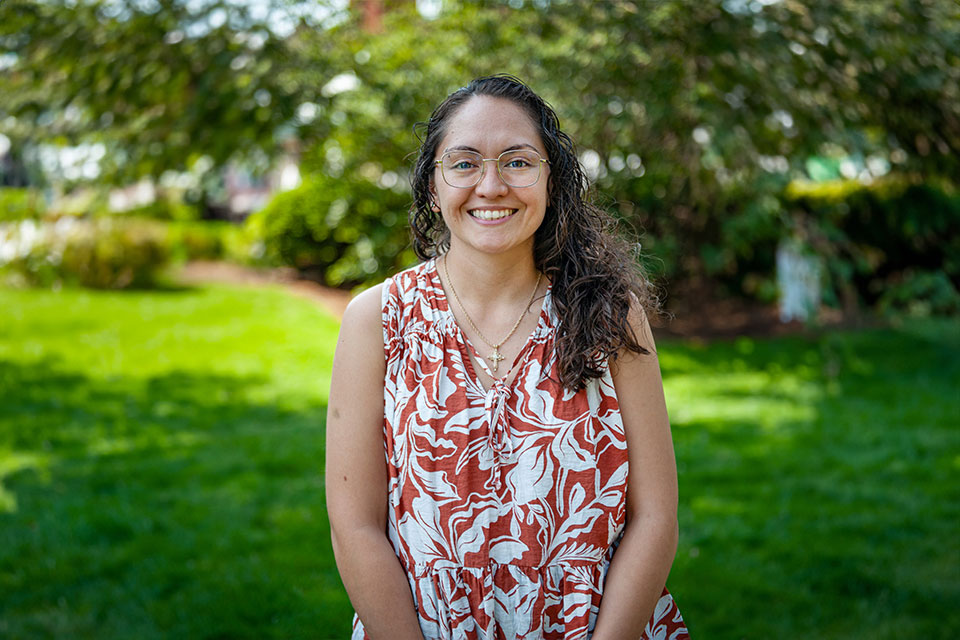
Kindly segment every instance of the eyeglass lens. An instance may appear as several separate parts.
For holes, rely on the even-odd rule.
[[[497,160],[497,166],[500,176],[507,185],[513,187],[524,187],[533,185],[540,177],[542,158],[537,152],[525,150],[503,152]],[[441,168],[443,177],[448,184],[455,187],[471,187],[479,183],[483,171],[484,159],[477,152],[456,150],[448,152],[441,157]]]

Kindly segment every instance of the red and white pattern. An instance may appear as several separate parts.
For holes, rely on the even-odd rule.
[[[513,364],[520,369],[510,385],[499,380],[486,392],[479,382],[463,336],[448,306],[433,259],[386,280],[383,293],[383,322],[386,362],[384,439],[389,478],[388,535],[408,578],[425,640],[578,640],[591,638],[602,595],[606,573],[625,526],[628,463],[626,441],[610,371],[575,393],[565,390],[551,376],[555,330],[549,289],[536,328]],[[678,608],[665,588],[643,637],[652,640],[681,640],[689,637]],[[355,615],[352,640],[367,638],[361,621]]]

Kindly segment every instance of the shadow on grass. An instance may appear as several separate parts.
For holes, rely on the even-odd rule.
[[[349,635],[349,607],[334,566],[323,499],[323,405],[293,411],[243,400],[261,379],[174,373],[144,380],[130,378],[94,379],[46,360],[27,364],[0,360],[0,490],[5,498],[0,516],[0,636],[7,638],[341,638]]]
[[[955,528],[960,514],[960,495],[955,480],[958,448],[957,417],[960,413],[960,347],[955,340],[935,340],[936,332],[873,330],[805,338],[733,341],[702,346],[670,342],[661,347],[664,379],[680,378],[674,431],[680,477],[681,545],[669,580],[694,637],[727,638],[955,638],[960,632],[960,616],[953,605],[960,597],[960,550]],[[684,419],[684,405],[703,405],[693,418]],[[956,321],[942,328],[956,330]]]
[[[953,324],[758,340],[746,338],[707,345],[664,341],[658,346],[670,403],[680,478],[681,544],[669,582],[695,637],[717,640],[747,638],[952,638],[960,635],[960,620],[953,604],[960,599],[960,567],[957,416],[960,412],[960,333]],[[322,498],[322,405],[293,410],[254,401],[261,378],[174,373],[152,378],[94,378],[47,359],[27,364],[0,361],[0,480],[11,508],[0,516],[0,638],[347,638],[350,609],[334,568]]]

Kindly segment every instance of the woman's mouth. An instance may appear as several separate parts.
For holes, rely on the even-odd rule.
[[[468,210],[468,214],[472,217],[482,220],[491,221],[503,219],[517,212],[517,209],[503,208],[505,209],[480,209]]]

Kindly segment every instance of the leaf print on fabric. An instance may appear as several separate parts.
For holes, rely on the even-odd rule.
[[[531,447],[521,451],[517,458],[514,468],[507,474],[507,481],[515,503],[520,504],[526,504],[535,500],[546,498],[553,486],[552,472],[554,464],[543,447]]]
[[[603,505],[609,507],[617,507],[625,501],[625,489],[627,478],[628,464],[624,463],[611,475],[606,484],[601,490],[598,498],[598,502]]]
[[[502,536],[491,541],[489,551],[490,559],[499,564],[507,564],[521,560],[524,554],[529,548],[527,545],[517,538],[510,536]]]
[[[496,518],[499,508],[495,501],[489,500],[476,501],[453,513],[448,521],[450,539],[455,540],[455,547],[458,563],[465,563],[470,554],[480,555],[486,553],[486,549],[489,543],[488,523]]]
[[[607,572],[626,524],[627,445],[610,370],[578,392],[563,389],[551,376],[556,328],[549,287],[535,328],[518,357],[518,372],[510,385],[500,381],[488,394],[464,359],[465,348],[432,260],[389,278],[383,288],[382,306],[386,370],[384,392],[384,449],[389,487],[387,534],[408,577],[424,640],[589,640],[596,622]],[[686,640],[689,636],[672,596],[665,589],[646,631],[645,639]],[[351,640],[367,639],[361,620],[355,616]]]
[[[403,515],[398,522],[398,529],[405,542],[405,546],[412,556],[422,559],[427,562],[440,559],[447,559],[452,557],[451,549],[442,529],[440,513],[433,512],[426,507],[430,502],[429,498],[419,497],[412,501],[412,511]]]
[[[589,428],[593,424],[588,424],[589,416],[581,415],[563,425],[552,442],[552,454],[567,471],[592,471],[596,466],[597,461],[593,452],[592,439],[589,433]]]

